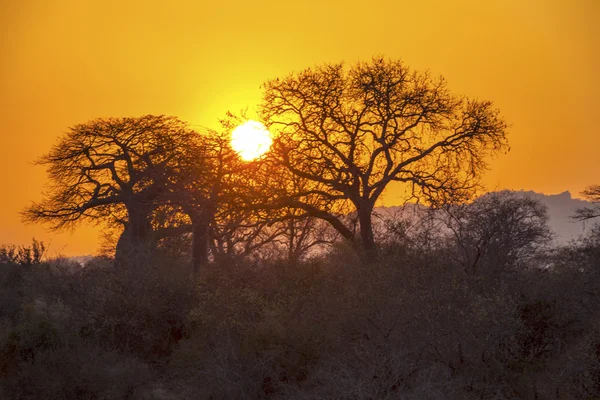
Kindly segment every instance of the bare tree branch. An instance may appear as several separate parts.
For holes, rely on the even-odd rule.
[[[350,230],[336,214],[340,203],[350,202],[360,221],[360,237],[351,239],[369,249],[374,247],[371,214],[377,201],[392,182],[400,182],[410,187],[415,198],[438,204],[457,198],[466,198],[473,193],[489,155],[507,149],[506,130],[507,126],[491,102],[470,100],[450,93],[443,78],[435,79],[428,74],[410,70],[402,62],[375,57],[371,62],[359,63],[346,70],[342,64],[326,65],[267,82],[264,86],[264,96],[261,111],[262,118],[277,136],[272,153],[273,163],[310,183],[303,190],[281,196],[275,204],[303,209],[312,216],[326,220],[345,237],[350,237]]]

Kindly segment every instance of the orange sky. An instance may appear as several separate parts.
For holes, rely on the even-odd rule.
[[[569,190],[575,195],[589,184],[600,183],[600,131],[594,120],[600,110],[597,94],[600,90],[600,0],[519,0],[323,1],[232,1],[80,0],[66,1],[0,0],[0,182],[0,243],[24,243],[34,236],[51,243],[51,255],[72,255],[92,253],[97,247],[97,230],[80,228],[74,234],[50,235],[42,227],[22,227],[18,213],[30,200],[40,200],[45,178],[44,170],[31,164],[71,125],[97,117],[132,116],[150,113],[175,115],[192,123],[214,127],[227,110],[253,109],[259,100],[261,82],[308,66],[328,62],[364,60],[379,54],[402,59],[410,66],[446,76],[452,89],[459,93],[494,101],[512,126],[510,133],[511,153],[494,161],[485,181],[489,188],[527,189],[551,194]],[[394,195],[385,196],[387,205],[394,205]]]

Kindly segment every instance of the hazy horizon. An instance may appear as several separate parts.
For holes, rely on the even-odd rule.
[[[576,238],[579,234],[583,234],[585,230],[585,223],[573,221],[569,218],[573,215],[575,208],[589,206],[591,203],[580,198],[567,190],[559,193],[547,194],[524,189],[517,190],[507,189],[502,189],[527,194],[533,193],[538,199],[543,196],[542,203],[548,206],[549,218],[549,226],[557,235],[557,243],[564,244],[570,240]],[[70,232],[57,233],[48,231],[43,235],[37,236],[36,239],[44,241],[48,248],[48,256],[51,258],[60,256],[73,257],[85,257],[97,254],[101,231],[106,228],[82,225]],[[89,251],[85,250],[81,252],[68,251],[71,244],[76,244],[81,237],[81,232],[92,235],[96,234],[96,241],[91,241],[87,243]],[[565,195],[566,194],[570,195],[568,201],[574,204],[567,211],[562,204],[558,205],[559,210],[547,204],[550,199]],[[402,207],[402,204],[385,204],[378,207],[389,208]],[[21,243],[7,242],[1,244],[26,245],[30,243],[30,239]],[[56,242],[63,243],[63,248],[57,248]]]

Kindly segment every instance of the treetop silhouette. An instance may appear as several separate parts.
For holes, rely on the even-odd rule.
[[[294,73],[283,79],[275,79],[265,83],[263,101],[260,109],[262,118],[276,137],[271,154],[278,164],[290,173],[306,180],[311,185],[308,189],[272,199],[273,203],[302,209],[309,215],[327,220],[344,238],[359,242],[367,251],[375,247],[371,217],[375,204],[391,182],[399,182],[409,185],[412,197],[435,205],[470,197],[473,193],[490,154],[508,149],[506,134],[507,125],[491,102],[474,100],[452,94],[443,78],[434,78],[427,72],[414,71],[399,61],[375,58],[369,62],[360,62],[348,68],[341,64],[329,64]],[[351,226],[344,222],[339,211],[342,204],[348,205],[358,216],[360,231],[357,237]]]
[[[182,176],[182,171],[188,169],[192,161],[196,163],[184,149],[193,149],[197,134],[175,117],[146,115],[141,117],[98,119],[71,127],[52,149],[38,160],[38,164],[46,166],[50,181],[43,202],[33,204],[24,211],[23,216],[26,221],[48,223],[53,230],[67,229],[82,221],[97,223],[105,222],[111,224],[120,223],[125,226],[124,237],[128,236],[137,241],[144,240],[152,230],[150,216],[160,199],[167,201],[166,195],[176,183],[176,178]]]

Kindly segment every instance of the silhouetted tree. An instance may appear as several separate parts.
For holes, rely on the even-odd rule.
[[[486,165],[486,157],[490,154],[507,148],[506,124],[490,101],[470,100],[450,93],[443,78],[433,79],[430,74],[411,70],[399,61],[376,58],[370,62],[358,63],[346,71],[342,64],[325,65],[266,82],[261,112],[263,120],[277,137],[271,153],[275,163],[291,174],[305,179],[310,185],[294,193],[273,195],[269,202],[272,208],[278,206],[302,209],[311,216],[326,220],[345,238],[361,244],[364,250],[371,251],[375,246],[371,217],[375,204],[391,182],[399,182],[409,185],[413,197],[436,204],[468,196],[477,184],[477,178]],[[341,216],[349,211],[356,212],[361,227],[357,236]]]
[[[575,214],[574,219],[578,221],[584,221],[600,217],[600,185],[591,185],[585,190],[581,194],[584,198],[584,199],[593,203],[591,206],[577,209]]]
[[[246,207],[253,210],[257,219],[264,222],[266,226],[261,236],[271,238],[266,249],[268,258],[285,259],[293,263],[302,259],[311,250],[318,246],[328,245],[339,238],[337,232],[325,220],[325,215],[321,218],[313,217],[319,206],[325,206],[325,201],[309,194],[312,183],[303,177],[291,173],[268,156],[263,159],[258,160],[252,175],[247,182],[247,187]],[[304,208],[293,206],[293,197],[299,194],[303,192]],[[334,206],[342,214],[342,205],[329,202],[326,207],[331,210]],[[281,199],[287,199],[289,205],[285,206]],[[313,212],[306,211],[309,207]],[[345,218],[340,215],[340,219]]]
[[[31,246],[0,245],[0,264],[16,264],[26,266],[28,266],[41,263],[47,248],[44,243],[33,238]]]
[[[196,141],[196,133],[175,117],[146,115],[141,117],[98,119],[73,126],[48,153],[41,157],[37,164],[46,166],[50,181],[44,200],[33,204],[23,212],[25,221],[48,223],[54,231],[69,228],[82,221],[94,223],[123,224],[125,228],[119,240],[118,249],[126,245],[144,242],[152,232],[150,216],[160,200],[175,184],[173,178],[179,176],[190,162],[189,151]]]
[[[434,254],[435,250],[444,247],[444,241],[445,221],[441,221],[437,216],[439,214],[439,210],[427,208],[421,205],[415,204],[406,204],[405,207],[389,210],[383,209],[374,215],[381,221],[376,231],[379,242],[386,244],[393,250],[411,251],[420,254]]]
[[[220,213],[210,231],[210,249],[215,260],[223,260],[235,258],[241,259],[251,255],[256,258],[260,258],[259,251],[261,248],[274,240],[280,235],[280,230],[276,230],[268,229],[268,222],[261,219],[257,219],[250,211],[243,209],[233,210],[229,209],[234,213]]]
[[[458,259],[468,273],[477,274],[480,270],[481,265],[485,263],[488,267],[501,268],[518,262],[526,263],[536,250],[549,243],[552,238],[552,233],[548,225],[548,213],[545,205],[534,199],[507,191],[485,194],[469,204],[450,205],[445,208],[446,222],[451,234],[451,239],[457,251]]]
[[[277,232],[277,234],[272,242],[271,247],[275,254],[275,257],[285,260],[292,265],[296,264],[316,249],[321,249],[334,243],[337,238],[337,232],[323,220],[309,216],[299,209],[292,208],[281,210],[280,221],[273,224],[272,230]]]
[[[188,232],[192,232],[191,255],[194,275],[198,273],[202,266],[208,262],[211,252],[214,259],[234,256],[246,256],[273,239],[271,234],[267,234],[264,228],[269,221],[259,218],[254,208],[249,206],[255,193],[253,176],[259,165],[258,162],[246,162],[232,149],[230,141],[230,131],[241,123],[241,119],[230,114],[222,121],[223,128],[220,132],[203,128],[199,133],[191,158],[202,161],[195,163],[191,161],[173,177],[177,184],[170,186],[171,192],[165,197],[170,208],[167,212],[169,219],[167,228],[174,234]]]
[[[249,225],[255,226],[255,222],[249,223],[250,211],[244,208],[244,199],[246,195],[247,176],[254,167],[252,163],[244,162],[236,152],[231,148],[229,130],[233,127],[224,120],[225,129],[221,132],[210,130],[204,130],[199,136],[196,158],[203,159],[201,163],[191,165],[189,169],[181,171],[179,186],[174,189],[170,204],[179,209],[184,214],[188,216],[192,233],[192,260],[194,273],[198,273],[200,267],[208,262],[210,249],[216,250],[220,247],[215,242],[220,238],[222,233],[226,231],[233,235],[247,229]]]

